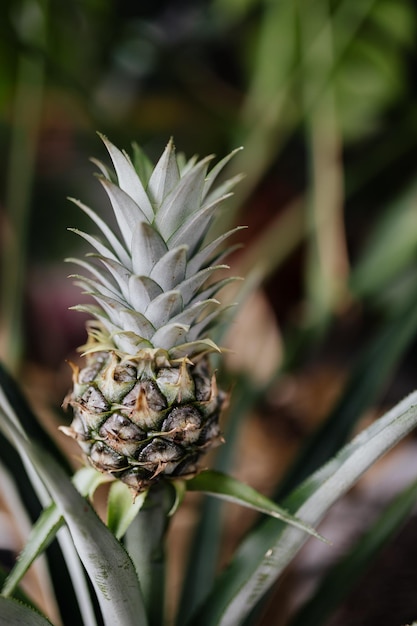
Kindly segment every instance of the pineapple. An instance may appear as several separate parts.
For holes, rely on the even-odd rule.
[[[137,494],[147,489],[161,479],[188,478],[198,472],[198,461],[208,449],[222,442],[218,419],[227,395],[217,388],[215,374],[210,369],[209,354],[221,350],[208,336],[229,309],[215,298],[220,289],[235,278],[214,279],[213,274],[228,267],[219,263],[229,250],[219,252],[223,243],[237,228],[217,237],[210,233],[215,214],[237,181],[238,176],[213,188],[213,183],[234,152],[207,172],[211,158],[186,160],[176,153],[171,139],[154,169],[138,146],[134,146],[134,161],[102,136],[113,163],[117,181],[104,165],[95,161],[100,170],[99,179],[110,199],[120,237],[92,210],[78,201],[73,200],[95,223],[102,235],[101,239],[71,228],[95,249],[92,260],[68,259],[88,271],[88,277],[76,275],[77,284],[92,296],[96,303],[73,307],[93,317],[87,324],[88,342],[81,348],[87,361],[82,369],[73,364],[73,388],[63,404],[72,406],[73,419],[70,427],[61,427],[66,434],[76,439],[88,460],[96,469],[124,482]]]

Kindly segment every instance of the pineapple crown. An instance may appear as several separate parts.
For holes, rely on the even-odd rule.
[[[133,162],[126,153],[119,150],[105,137],[100,135],[110,155],[117,178],[117,185],[105,165],[94,160],[100,171],[99,179],[109,197],[121,237],[117,236],[98,214],[77,200],[70,199],[89,216],[101,232],[101,238],[71,228],[96,250],[87,256],[98,261],[66,259],[86,269],[91,276],[73,275],[77,282],[98,303],[78,305],[72,308],[91,314],[97,322],[90,325],[88,352],[112,349],[132,356],[151,350],[165,350],[169,359],[192,357],[220,349],[208,336],[221,320],[229,307],[222,305],[214,296],[236,276],[215,280],[212,275],[228,266],[220,263],[231,248],[219,251],[224,241],[240,228],[235,228],[219,236],[209,235],[213,219],[221,203],[231,195],[230,191],[241,177],[236,176],[213,188],[213,183],[237,149],[219,162],[207,173],[212,156],[199,160],[195,157],[187,161],[180,155],[176,155],[173,140],[169,142],[154,168],[140,148],[134,144]]]

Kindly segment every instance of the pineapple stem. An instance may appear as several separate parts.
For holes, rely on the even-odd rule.
[[[164,622],[165,602],[165,537],[168,527],[169,515],[172,505],[172,488],[165,483],[161,482],[150,489],[143,507],[129,528],[125,536],[126,548],[137,570],[150,626],[161,626]]]

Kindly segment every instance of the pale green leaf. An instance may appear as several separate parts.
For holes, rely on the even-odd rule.
[[[189,216],[200,209],[202,193],[208,164],[212,157],[206,157],[185,174],[173,190],[166,198],[160,207],[155,218],[155,222],[164,239],[167,240],[175,233],[180,225],[187,221]]]
[[[133,498],[132,491],[125,484],[120,481],[115,481],[111,486],[109,492],[107,506],[107,526],[119,540],[123,537],[131,524],[142,507],[147,495],[146,490]]]
[[[169,517],[172,517],[176,512],[183,501],[187,490],[186,481],[181,479],[177,479],[172,481],[171,480],[171,484],[174,488],[175,492],[175,499],[173,504],[168,514]]]
[[[145,314],[147,318],[156,329],[168,323],[182,308],[182,298],[181,293],[177,290],[171,290],[163,293],[150,302],[146,309]]]
[[[139,336],[145,339],[151,339],[155,331],[155,329],[146,317],[140,313],[132,310],[124,310],[119,312],[120,324],[120,328],[129,328],[133,332]]]
[[[183,245],[178,247],[171,249],[163,256],[158,261],[154,266],[150,274],[150,277],[161,286],[164,291],[173,289],[184,280],[186,267],[187,245]]]
[[[122,245],[111,229],[104,220],[100,217],[90,208],[78,200],[73,198],[68,199],[80,208],[83,212],[87,214],[94,223],[98,226],[108,243],[109,243],[112,250],[120,260],[123,263],[129,262],[129,259],[126,250]]]
[[[160,206],[167,195],[173,190],[180,180],[180,175],[177,162],[175,156],[175,147],[171,138],[162,155],[156,165],[149,180],[147,191],[156,207]]]
[[[185,243],[188,247],[190,258],[198,249],[198,248],[204,240],[211,225],[215,214],[218,208],[223,201],[230,196],[226,195],[207,205],[202,208],[194,214],[177,229],[168,240],[168,245],[171,248]]]
[[[229,269],[228,265],[218,265],[210,267],[201,270],[194,275],[189,277],[177,286],[177,287],[181,292],[184,302],[184,306],[188,305],[191,300],[196,294],[199,289],[213,273],[219,270]]]
[[[129,250],[132,245],[132,234],[139,222],[147,223],[147,218],[132,198],[119,187],[104,178],[99,179],[111,202],[116,219],[124,241]]]
[[[218,578],[211,592],[194,617],[189,623],[196,626],[238,626],[266,593],[292,560],[306,540],[306,535],[300,530],[291,526],[285,526],[274,520],[267,520],[258,526],[244,541],[236,553],[230,565]],[[381,418],[361,433],[349,444],[342,449],[337,456],[312,475],[284,503],[287,509],[309,524],[316,525],[336,500],[344,494],[372,464],[404,437],[417,425],[417,392],[414,392]]]
[[[157,330],[150,340],[154,347],[162,348],[168,350],[179,343],[185,336],[188,330],[188,326],[180,325],[182,324],[168,324]]]
[[[218,176],[230,160],[239,152],[244,148],[240,147],[235,149],[225,157],[218,162],[209,172],[206,178],[203,191],[203,198],[206,198]],[[230,188],[239,181],[233,179],[225,182],[226,185]],[[219,196],[226,192],[220,188],[223,186],[217,186],[214,192],[219,194]],[[235,178],[240,180],[240,175]],[[215,199],[213,196],[211,199]]]
[[[44,484],[65,520],[80,558],[88,574],[96,592],[106,626],[117,624],[121,626],[134,626],[138,623],[146,625],[147,622],[138,579],[132,562],[122,546],[102,522],[86,500],[80,495],[58,463],[44,450],[28,439],[16,426],[17,416],[12,420],[13,410],[6,402],[3,406],[3,418],[0,423],[2,430],[23,456],[28,459]]]
[[[51,626],[51,622],[44,616],[32,608],[14,599],[6,598],[0,596],[0,625],[5,626]]]
[[[55,537],[57,532],[63,526],[63,518],[53,502],[48,508],[44,510],[36,523],[33,527],[29,537],[25,544],[22,552],[21,552],[15,565],[8,576],[1,592],[3,597],[7,597],[14,593],[16,588],[29,568],[37,557],[44,551]]]
[[[232,229],[213,240],[200,250],[196,252],[196,254],[190,258],[187,264],[186,277],[188,278],[196,273],[211,260],[218,247],[227,239],[239,231],[246,228],[243,226],[239,226]]]
[[[115,283],[110,281],[107,276],[103,273],[102,269],[84,260],[71,257],[65,259],[66,262],[75,264],[80,266],[85,269],[99,281],[109,290],[114,290],[115,286]]]
[[[153,164],[139,145],[135,141],[132,144],[132,159],[134,168],[140,179],[144,188],[146,188],[147,185],[153,170]]]
[[[417,496],[417,480],[412,483],[399,494],[395,498],[353,547],[335,565],[330,567],[314,592],[312,596],[291,621],[291,626],[303,626],[307,624],[324,624],[357,584],[361,577],[398,532],[415,507]]]
[[[6,597],[14,593],[16,588],[34,561],[48,546],[64,523],[63,517],[57,508],[55,503],[51,503],[43,512],[32,528],[31,532],[15,565],[8,576],[1,593]],[[93,467],[87,467],[79,469],[72,479],[74,484],[80,493],[91,498],[99,485],[107,481],[106,476],[98,472]]]
[[[139,312],[144,313],[150,301],[154,299],[163,293],[161,287],[154,281],[147,276],[132,275],[129,279],[129,300],[134,308]]]
[[[150,225],[142,222],[141,222],[136,225],[133,234],[131,248],[133,273],[137,275],[149,276],[152,269],[159,259],[167,253],[168,249],[164,241],[158,232]]]
[[[81,237],[87,241],[92,247],[96,249],[99,254],[104,257],[107,257],[115,261],[119,261],[115,254],[98,239],[97,238],[75,228],[68,228],[69,232],[73,232]],[[127,260],[127,254],[126,257],[126,261],[129,263],[131,262]]]
[[[251,487],[237,480],[230,476],[214,470],[207,470],[202,472],[187,482],[187,489],[191,491],[201,491],[209,495],[250,508],[280,520],[290,525],[302,530],[306,533],[325,541],[310,525],[295,517],[276,504],[271,500]]]
[[[143,185],[132,164],[129,158],[115,146],[104,136],[100,134],[99,135],[106,146],[112,160],[117,176],[120,188],[129,195],[145,215],[149,222],[153,220],[153,210],[149,199]]]

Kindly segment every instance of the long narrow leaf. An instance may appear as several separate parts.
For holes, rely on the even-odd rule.
[[[1,592],[3,596],[7,597],[14,593],[17,586],[32,564],[39,555],[43,553],[48,546],[55,538],[58,531],[64,525],[64,520],[54,501],[44,510],[34,526],[15,565],[8,576]],[[99,473],[91,468],[83,468],[74,475],[73,481],[80,493],[85,496],[89,495],[91,497],[94,492],[96,487],[103,482],[103,475]]]
[[[144,626],[147,622],[139,584],[134,567],[128,555],[114,536],[101,521],[85,499],[80,495],[57,462],[34,443],[25,438],[9,415],[12,410],[10,406],[7,412],[3,411],[2,428],[18,449],[26,455],[41,478],[57,505],[66,522],[77,550],[96,592],[106,625],[136,626],[138,622]]]
[[[417,481],[414,481],[395,498],[366,533],[361,538],[348,554],[329,569],[311,599],[304,605],[291,622],[291,626],[319,626],[326,621],[358,582],[361,576],[370,566],[373,560],[389,542],[412,511],[415,506],[417,495]]]
[[[185,624],[196,608],[201,604],[211,588],[215,578],[221,547],[223,502],[216,498],[205,497],[202,503],[199,522],[197,526],[190,551],[190,556],[186,572],[177,620],[178,626]],[[226,473],[230,471],[233,465],[236,447],[243,422],[259,396],[246,378],[239,378],[236,382],[231,405],[226,424],[225,438],[228,444],[220,447],[216,457],[215,465],[218,471]]]
[[[191,491],[201,491],[229,502],[235,503],[252,509],[270,516],[302,530],[307,533],[318,538],[323,539],[310,525],[295,517],[276,504],[268,498],[264,496],[254,489],[230,476],[214,470],[207,470],[202,472],[187,482],[187,489]]]
[[[282,522],[269,519],[257,527],[247,538],[237,552],[232,562],[218,579],[212,591],[204,604],[189,623],[193,626],[238,626],[268,591],[306,540],[306,535],[298,529],[290,526],[284,526]],[[417,392],[414,392],[376,422],[361,433],[334,458],[315,473],[284,502],[286,508],[311,525],[316,525],[334,502],[344,494],[373,463],[405,436],[417,425]]]
[[[41,516],[36,524],[33,528],[31,535],[25,545],[24,549],[6,581],[1,592],[4,597],[8,597],[14,593],[17,586],[34,561],[47,547],[55,537],[57,532],[63,523],[63,519],[56,507],[55,504],[51,504],[48,508],[44,510]]]
[[[25,625],[36,626],[51,626],[51,622],[38,612],[29,606],[23,604],[13,599],[4,598],[0,596],[0,626],[21,626]]]
[[[78,610],[82,610],[86,626],[94,626],[96,622],[91,607],[91,601],[83,583],[85,579],[85,573],[75,553],[75,549],[66,529],[63,529],[58,537],[58,541],[51,544],[48,548],[46,553],[50,575],[58,605],[60,606],[63,624],[67,626],[72,626],[76,621],[82,618]],[[39,485],[45,491],[37,475],[2,434],[0,428],[0,442],[2,461],[13,478],[22,503],[29,515],[32,522],[37,520],[45,503],[39,489]],[[0,404],[6,403],[13,406],[19,419],[15,422],[21,425],[24,432],[27,432],[31,440],[36,440],[59,460],[61,467],[69,467],[67,462],[50,437],[43,429],[14,380],[0,364]]]

